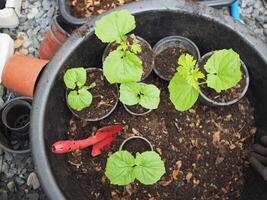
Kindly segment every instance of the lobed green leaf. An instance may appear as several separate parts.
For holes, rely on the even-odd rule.
[[[77,91],[76,90],[72,91],[70,91],[67,98],[67,102],[70,107],[75,110],[80,111],[85,108],[90,106],[93,98],[91,93],[87,90],[84,88],[82,88]]]
[[[143,73],[142,62],[139,57],[138,58],[135,54],[128,51],[124,52],[120,50],[115,50],[110,53],[105,60],[103,64],[103,71],[104,75],[110,84],[117,83],[136,82],[141,80],[142,74]]]
[[[165,168],[163,160],[162,162],[160,155],[153,151],[148,151],[141,154],[137,153],[135,161],[136,167],[135,167],[133,172],[136,179],[140,181],[143,184],[147,185],[151,185],[155,183],[160,180],[161,176],[166,173]]]
[[[64,82],[67,88],[71,89],[75,89],[77,85],[79,88],[82,87],[86,82],[86,70],[84,68],[80,67],[78,68],[72,68],[67,70],[64,75]]]
[[[231,49],[228,50],[224,49],[223,50],[215,51],[211,57],[208,60],[204,67],[207,72],[208,72],[207,79],[207,86],[214,89],[218,92],[221,92],[222,90],[226,90],[235,86],[241,79],[241,69],[240,71],[241,63],[240,58],[238,54]]]
[[[100,40],[105,43],[110,43],[115,42],[119,43],[123,40],[124,36],[130,32],[135,29],[136,25],[134,16],[130,14],[131,13],[127,10],[122,10],[120,11],[116,11],[106,15],[96,22],[95,29],[95,33]]]
[[[150,185],[156,183],[161,177],[165,172],[165,168],[164,163],[156,152],[152,151],[148,151],[141,154],[137,154],[136,159],[127,151],[118,151],[108,158],[105,175],[108,177],[112,184],[121,185],[127,185],[137,179],[142,183],[146,185]]]
[[[133,156],[127,151],[118,151],[110,156],[107,161],[105,175],[108,177],[112,184],[121,185],[127,185],[132,182],[133,182],[135,178],[133,172],[133,168],[135,164],[135,160]]]
[[[186,80],[177,72],[173,77],[170,82],[168,87],[170,95],[170,99],[173,104],[178,111],[185,111],[189,109],[194,105],[198,98],[199,94],[199,88],[196,88],[189,84],[187,80]]]
[[[141,84],[140,90],[141,96],[140,94],[139,104],[143,107],[147,109],[154,109],[158,108],[158,106],[160,102],[160,91],[155,85],[149,84]]]
[[[158,106],[160,102],[160,90],[155,86],[151,84],[138,83],[132,82],[128,82],[130,83],[125,83],[121,84],[120,89],[120,101],[126,105],[132,106],[133,105],[139,104],[145,108],[150,109],[156,109]]]

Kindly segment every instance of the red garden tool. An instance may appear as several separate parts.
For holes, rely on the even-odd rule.
[[[96,156],[101,154],[101,151],[105,148],[109,147],[111,143],[115,140],[118,133],[123,130],[124,126],[122,125],[112,125],[110,126],[104,127],[98,130],[95,135],[82,140],[67,140],[59,141],[53,144],[52,147],[52,152],[58,154],[62,154],[70,152],[79,149],[83,149],[93,145],[92,153],[92,156]]]

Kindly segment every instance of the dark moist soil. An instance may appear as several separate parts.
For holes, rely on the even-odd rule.
[[[204,95],[215,102],[224,103],[228,102],[240,97],[246,86],[246,75],[244,70],[242,66],[241,65],[241,70],[242,78],[235,87],[222,91],[219,93],[218,93],[213,89],[208,87],[207,84],[204,84],[200,85],[201,91]],[[201,70],[205,75],[206,78],[207,76],[207,74],[205,70],[204,71],[204,66],[209,58],[208,56],[207,58],[200,62],[199,65]]]
[[[118,95],[117,86],[113,84],[113,85],[109,84],[104,77],[102,72],[100,71],[95,71],[93,72],[87,72],[87,80],[86,85],[90,85],[94,82],[97,83],[95,87],[89,90],[91,93],[93,97],[92,103],[89,107],[79,111],[71,110],[79,116],[84,119],[98,119],[104,116],[110,112],[113,108],[117,101]]]
[[[141,139],[135,138],[130,140],[125,143],[122,150],[126,150],[131,153],[135,156],[137,152],[142,153],[146,151],[151,151],[151,149],[148,143],[145,141]]]
[[[68,4],[70,7],[70,11],[72,15],[78,18],[85,18],[98,15],[113,8],[117,7],[121,5],[136,1],[139,1],[137,0],[68,0]]]
[[[208,107],[198,103],[193,108],[186,112],[179,112],[175,110],[169,99],[169,95],[167,89],[168,83],[161,80],[153,73],[148,79],[149,82],[154,84],[161,88],[161,101],[158,109],[144,116],[133,116],[126,112],[120,103],[114,112],[111,116],[99,122],[89,123],[85,123],[75,118],[71,118],[69,128],[68,137],[72,139],[78,139],[87,137],[101,127],[116,123],[121,123],[126,126],[124,131],[108,150],[102,153],[99,157],[93,158],[90,156],[91,148],[68,154],[69,167],[71,171],[70,175],[77,180],[77,184],[86,192],[88,199],[114,199],[119,200],[123,199],[156,200],[219,200],[234,199],[239,196],[244,186],[244,182],[247,177],[246,171],[250,164],[246,160],[246,150],[253,141],[256,130],[254,122],[253,109],[245,97],[235,104],[227,107]],[[152,143],[154,150],[160,154],[165,163],[166,173],[159,182],[153,185],[149,186],[142,185],[137,181],[125,187],[112,185],[104,174],[107,158],[118,150],[120,145],[124,139],[134,135],[141,135],[145,137]]]
[[[149,46],[144,42],[140,40],[134,35],[133,34],[128,36],[127,40],[131,46],[131,43],[132,45],[134,41],[140,44],[142,49],[142,51],[138,54],[137,55],[141,60],[142,62],[143,72],[141,80],[143,80],[147,78],[151,72],[153,67],[153,52],[150,46]],[[112,51],[116,49],[119,46],[116,44],[112,44],[108,50],[107,51],[107,55]]]
[[[155,56],[155,65],[154,67],[161,76],[168,80],[169,80],[172,78],[175,73],[178,66],[177,62],[180,56],[184,53],[188,53],[186,50],[178,47],[170,47],[168,48],[167,48]]]
[[[141,114],[145,113],[146,112],[150,110],[145,108],[144,108],[140,105],[134,105],[132,106],[124,105],[127,106],[128,109],[134,113]]]

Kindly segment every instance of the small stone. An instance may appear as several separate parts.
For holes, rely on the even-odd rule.
[[[17,169],[13,167],[10,167],[9,171],[7,172],[9,173],[6,173],[7,178],[10,178],[17,174]]]
[[[217,157],[215,163],[215,165],[221,164],[224,160],[224,158],[222,157]]]
[[[5,160],[9,163],[12,161],[13,157],[11,153],[7,152],[5,152],[4,157]]]
[[[4,103],[4,101],[0,96],[0,107],[2,107]]]
[[[14,182],[15,181],[10,181],[9,183],[8,181],[7,188],[8,188],[10,192],[15,192],[16,188],[16,186]]]
[[[15,50],[16,48],[20,48],[24,42],[24,38],[23,37],[19,37],[15,40],[14,45]]]
[[[28,48],[33,45],[33,42],[30,40],[26,40],[23,44],[23,48],[29,49]]]
[[[34,1],[34,6],[37,7],[41,7],[41,2],[40,1],[36,1],[35,3]],[[46,0],[43,0],[44,3]]]
[[[9,170],[9,165],[5,162],[3,162],[2,167],[0,172],[5,173],[3,174],[7,174]]]
[[[49,10],[50,9],[52,5],[50,1],[48,1],[44,0],[43,2],[42,0],[42,6],[44,10]]]
[[[27,14],[27,17],[29,20],[34,18],[38,13],[39,11],[37,7],[33,7],[30,11],[31,12]]]
[[[18,185],[19,186],[23,185],[25,182],[26,181],[22,178],[18,176],[16,176],[15,180]]]
[[[22,55],[28,55],[28,50],[23,48],[21,49],[20,49],[18,53]]]
[[[0,84],[0,96],[1,98],[4,94],[4,89],[3,85]],[[1,152],[1,154],[2,154],[2,153]]]
[[[31,187],[35,190],[39,188],[40,187],[40,183],[38,178],[35,172],[33,172],[29,174],[27,181],[27,185]]]
[[[42,9],[40,12],[38,12],[36,16],[35,17],[35,18],[39,18],[43,16],[44,12]]]

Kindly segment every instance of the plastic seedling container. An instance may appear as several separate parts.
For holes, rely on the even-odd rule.
[[[32,100],[30,97],[16,97],[12,99],[4,104],[0,111],[1,117],[1,121],[0,125],[1,129],[0,134],[0,148],[12,153],[26,153],[30,152],[29,137],[30,120],[30,116]]]
[[[67,101],[68,93],[68,89],[66,92],[66,103],[68,107],[74,116],[81,119],[85,121],[91,121],[89,122],[99,121],[106,118],[107,117],[114,111],[118,103],[118,85],[116,84],[114,84],[110,87],[116,88],[116,93],[117,95],[114,103],[111,109],[105,114],[99,117],[95,118],[90,116],[86,117],[80,114],[83,111],[79,112],[74,110],[68,105]],[[97,68],[87,68],[86,71],[90,73],[91,72],[101,72],[103,75],[102,70],[103,69]],[[92,93],[93,97],[93,101],[94,101],[94,96]],[[91,105],[92,107],[93,102],[92,103],[89,107],[89,109]],[[97,83],[95,87],[97,87],[98,84]],[[93,88],[88,91],[90,91],[95,88]],[[84,110],[87,109],[86,107]],[[106,81],[105,78],[104,81]],[[88,74],[86,75],[88,76]],[[88,77],[86,78],[88,79]]]
[[[200,90],[200,101],[205,104],[209,106],[228,106],[238,102],[238,101],[244,97],[248,89],[250,80],[249,77],[248,69],[247,68],[243,61],[241,59],[241,67],[243,70],[245,74],[245,86],[240,96],[230,101],[224,102],[218,102],[212,99],[211,99]],[[206,53],[204,56],[203,55],[199,63],[200,63],[204,60],[206,60],[215,52],[212,52],[214,51]]]
[[[174,64],[175,66],[172,73],[169,73],[163,74],[163,71],[165,66],[163,65],[157,65],[156,58],[159,55],[166,50],[170,48],[177,48],[185,50],[185,51],[191,55],[198,61],[200,58],[200,54],[199,50],[197,46],[194,42],[189,39],[185,37],[179,36],[169,36],[162,39],[158,42],[156,44],[153,48],[154,54],[155,54],[154,67],[153,69],[156,74],[162,79],[168,81],[170,80],[176,71],[177,66],[178,68],[177,62],[178,58],[176,59]]]
[[[128,149],[125,148],[127,144],[132,143],[133,143],[134,145],[135,141],[141,140],[144,143],[146,144],[145,145],[144,149],[145,147],[147,151],[153,151],[153,147],[150,141],[144,137],[142,136],[134,136],[130,137],[124,140],[120,146],[119,151],[126,150]],[[138,149],[135,150],[138,151]],[[138,152],[141,153],[143,152]],[[144,145],[143,143],[143,145],[144,147]]]
[[[143,72],[142,76],[141,81],[145,80],[151,73],[153,68],[154,68],[154,60],[152,57],[150,65],[149,63],[148,65],[149,65],[148,69],[145,73]],[[105,59],[108,55],[113,49],[111,48],[114,48],[114,43],[111,43],[107,45],[104,51],[102,58],[102,62],[104,63]],[[141,43],[145,44],[148,48],[149,49],[152,51],[153,51],[151,46],[144,38],[137,36],[135,36],[137,40]],[[143,64],[144,66],[144,63]]]
[[[58,49],[66,40],[69,36],[68,30],[64,30],[66,29],[62,26],[62,20],[61,16],[58,16],[58,15],[53,18],[52,23],[50,28],[46,34],[44,39],[40,45],[39,50],[39,57],[42,59],[51,59]]]

